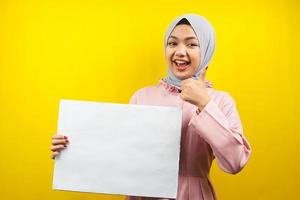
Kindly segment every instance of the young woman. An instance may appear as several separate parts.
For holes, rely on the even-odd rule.
[[[216,159],[218,166],[227,173],[236,174],[244,167],[248,160],[251,152],[250,144],[243,134],[242,126],[236,106],[232,97],[226,92],[216,90],[212,88],[212,84],[205,79],[205,74],[214,52],[215,48],[215,35],[214,30],[209,22],[203,17],[193,14],[186,14],[176,18],[170,25],[165,34],[164,45],[165,43],[165,55],[168,67],[168,74],[166,78],[160,80],[158,85],[146,87],[139,90],[133,95],[130,101],[131,104],[137,104],[167,106],[179,106],[183,112],[180,157],[178,191],[176,200],[215,200],[217,198],[209,177],[210,168],[213,160]],[[54,135],[52,141],[52,158],[58,155],[60,151],[66,147],[67,143],[67,138],[62,135]],[[140,200],[153,199],[155,198],[138,197],[128,196],[126,200]]]

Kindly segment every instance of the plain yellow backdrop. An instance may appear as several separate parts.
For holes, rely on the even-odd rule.
[[[207,72],[207,79],[213,82],[215,89],[228,91],[235,99],[244,127],[244,132],[252,146],[253,152],[248,164],[241,173],[234,175],[227,174],[221,171],[214,162],[211,172],[212,180],[220,200],[283,200],[300,199],[299,185],[300,153],[299,146],[300,110],[299,106],[300,40],[300,2],[295,0],[231,0],[227,1],[215,0],[160,0],[145,1],[129,0],[125,1],[77,0],[34,0],[30,1],[0,0],[0,168],[0,199],[7,200],[70,199],[68,200],[124,199],[124,196],[117,196],[57,191],[52,191],[52,178],[54,161],[50,159],[50,146],[51,136],[56,132],[59,98],[67,99],[90,100],[104,102],[128,103],[130,97],[137,89],[149,85],[157,84],[159,79],[167,74],[163,50],[163,34],[172,19],[183,13],[197,13],[209,19],[215,28],[217,37],[217,45],[216,52]]]

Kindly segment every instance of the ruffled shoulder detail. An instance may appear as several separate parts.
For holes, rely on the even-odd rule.
[[[180,93],[181,91],[180,89],[168,83],[167,83],[165,79],[161,78],[159,81],[160,85],[162,86],[168,91],[172,93]]]
[[[168,83],[166,81],[164,78],[161,78],[159,81],[160,85],[161,85],[167,90],[172,93],[180,93],[181,91],[180,89],[175,86]],[[212,88],[213,86],[212,82],[211,82],[207,80],[205,80],[206,87],[208,88]]]

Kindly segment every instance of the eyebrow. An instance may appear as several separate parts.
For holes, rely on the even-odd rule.
[[[198,40],[196,37],[193,36],[185,38],[185,40],[195,39]],[[178,39],[178,38],[174,36],[170,36],[170,38]]]

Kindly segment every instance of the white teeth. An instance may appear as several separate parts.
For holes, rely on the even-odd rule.
[[[184,65],[188,64],[188,62],[176,60],[174,62],[178,65]]]

